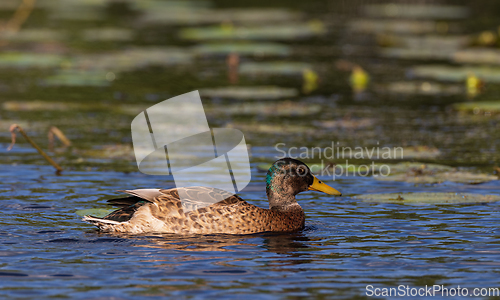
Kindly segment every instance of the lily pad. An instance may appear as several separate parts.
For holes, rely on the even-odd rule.
[[[62,40],[66,38],[66,34],[59,30],[48,29],[44,29],[40,28],[41,29],[22,29],[18,31],[14,32],[10,31],[4,31],[0,32],[0,39],[9,41],[14,42],[39,42],[58,41]]]
[[[458,103],[453,105],[453,107],[457,110],[465,112],[471,112],[475,114],[496,114],[500,113],[500,101],[484,101],[480,102],[472,102]]]
[[[275,43],[213,43],[211,44],[204,44],[195,46],[191,48],[194,53],[198,55],[206,56],[213,55],[220,55],[225,56],[229,54],[233,53],[246,56],[287,56],[291,54],[291,50],[289,46],[284,45]]]
[[[57,102],[53,102],[34,100],[36,101],[7,101],[2,104],[2,108],[7,111],[62,111],[82,109],[83,105],[76,103]]]
[[[462,94],[466,91],[463,85],[448,85],[429,82],[420,82],[402,81],[400,82],[393,82],[383,86],[381,90],[385,92],[393,94],[410,95],[455,95]]]
[[[254,62],[242,63],[239,67],[239,73],[242,74],[255,76],[266,75],[302,75],[304,71],[309,69],[313,69],[312,65],[307,63],[299,62],[293,62],[280,61],[276,62]]]
[[[115,78],[115,74],[110,72],[96,71],[83,71],[63,70],[59,70],[56,75],[50,76],[46,79],[42,81],[42,85],[55,86],[108,86]]]
[[[499,177],[491,175],[458,170],[452,167],[443,165],[435,164],[411,163],[401,163],[394,165],[388,165],[390,172],[390,176],[376,176],[375,179],[386,181],[399,181],[420,184],[425,184],[438,183],[450,181],[451,182],[472,184],[476,184],[499,179],[497,178]]]
[[[452,58],[454,52],[447,51],[443,51],[443,49],[421,48],[383,48],[378,50],[381,56],[400,59],[421,60],[428,60],[432,59],[437,60],[447,60]]]
[[[467,204],[486,203],[500,201],[500,196],[496,195],[486,195],[467,193],[437,193],[419,192],[415,193],[397,193],[375,194],[367,194],[353,197],[367,202],[387,203],[404,204]]]
[[[298,90],[291,88],[284,88],[273,86],[263,86],[241,87],[233,87],[228,87],[213,88],[203,89],[200,90],[200,95],[205,97],[216,98],[224,98],[246,100],[274,99],[278,99],[290,97],[294,97],[298,95]]]
[[[385,34],[381,34],[377,36],[378,45],[384,46],[388,45],[398,47],[410,49],[439,50],[453,51],[464,47],[468,45],[472,42],[472,38],[467,35],[438,35],[434,34],[420,35],[403,35]]]
[[[232,25],[184,29],[180,31],[180,37],[184,39],[200,41],[203,40],[291,40],[307,38],[319,35],[325,33],[324,25],[319,21],[301,24],[291,23],[293,24],[284,24],[270,25],[255,27],[236,27]]]
[[[62,63],[67,60],[64,56],[53,54],[29,53],[0,53],[0,67],[5,68],[53,68],[60,67]]]
[[[495,176],[486,174],[478,174],[469,172],[461,171],[454,171],[452,172],[447,172],[432,174],[415,175],[415,173],[411,172],[407,174],[401,174],[386,176],[379,176],[375,179],[386,181],[399,181],[418,184],[429,184],[447,182],[451,182],[471,184],[477,184],[499,179]]]
[[[163,8],[157,5],[146,10],[141,20],[144,23],[166,24],[187,25],[212,24],[228,23],[237,24],[259,24],[273,22],[298,21],[302,17],[301,13],[295,12],[285,9],[276,8],[262,9],[255,8],[233,9],[212,9],[201,6],[197,7],[193,6],[189,7],[175,7],[169,6],[168,2],[164,1]],[[174,4],[182,1],[172,1]]]
[[[484,64],[500,65],[500,50],[496,49],[486,48],[473,48],[469,49],[465,49],[454,53],[453,60],[458,63]]]
[[[407,159],[432,159],[437,157],[441,155],[441,151],[438,149],[434,147],[424,146],[410,146],[406,147],[403,147],[403,149],[401,157],[396,157],[394,158]],[[395,149],[394,151],[398,154],[396,155],[399,156],[401,152],[398,148],[397,153]]]
[[[241,103],[229,105],[225,105],[222,111],[218,105],[217,109],[206,108],[207,113],[219,113],[241,115],[250,115],[269,116],[273,117],[278,116],[301,116],[314,114],[320,112],[322,108],[322,106],[318,104],[305,104],[288,101],[284,101],[276,103]]]
[[[314,124],[324,128],[333,129],[333,128],[350,129],[357,129],[371,127],[375,124],[375,120],[368,118],[361,118],[359,119],[349,119],[322,121],[318,121],[314,123]]]
[[[35,100],[33,101],[7,101],[2,104],[2,108],[7,111],[67,111],[71,110],[92,111],[102,111],[113,112],[121,114],[126,114],[135,115],[147,108],[145,105],[136,105],[128,104],[114,105],[110,106],[109,104],[101,103],[94,103],[90,102],[84,103],[73,103],[65,102],[43,101]]]
[[[115,210],[116,209],[108,209],[100,208],[96,208],[94,209],[87,209],[77,210],[75,213],[79,216],[83,217],[87,215],[90,215],[96,217],[101,218],[107,215]]]
[[[455,169],[449,166],[444,165],[427,163],[413,162],[403,162],[395,164],[387,164],[390,168],[390,173],[394,175],[395,174],[399,174],[397,175],[411,173],[415,176],[426,174],[433,174],[452,171]]]
[[[458,82],[463,82],[472,74],[482,80],[486,82],[492,82],[496,83],[500,82],[500,68],[484,67],[473,67],[469,66],[465,67],[456,67],[444,65],[423,65],[414,67],[411,70],[412,75],[417,77],[424,78],[428,78],[437,80],[441,81]]]
[[[306,134],[312,134],[316,131],[312,128],[307,126],[287,124],[278,125],[276,124],[268,124],[261,122],[250,123],[246,122],[233,122],[226,125],[227,128],[233,128],[238,129],[245,133],[250,132],[250,133],[269,134],[275,135]]]
[[[437,25],[434,21],[406,20],[394,20],[372,19],[354,19],[348,23],[348,28],[352,31],[368,33],[391,33],[412,34],[416,34],[435,33]]]
[[[208,1],[198,0],[175,0],[171,1],[153,0],[144,0],[140,1],[128,1],[128,3],[132,9],[141,11],[147,13],[154,11],[160,11],[164,12],[173,11],[173,10],[177,12],[181,11],[192,10],[203,10],[213,7],[212,3]]]
[[[421,4],[407,4],[409,3],[401,4],[389,3],[387,4],[376,4],[366,5],[361,8],[364,14],[371,17],[394,18],[432,19],[438,19],[443,20],[448,19],[450,20],[466,18],[469,14],[468,8],[464,6],[452,5]]]
[[[95,0],[65,0],[63,4],[58,1],[51,1],[50,9],[47,10],[49,13],[51,19],[61,20],[82,21],[95,21],[103,19],[105,15],[105,11],[104,10],[107,4],[107,1]]]
[[[109,27],[105,28],[101,28],[87,29],[83,31],[82,36],[85,41],[95,42],[96,41],[107,41],[120,42],[129,41],[133,39],[134,35],[132,30],[123,28],[118,28]]]
[[[133,47],[121,51],[105,53],[80,55],[72,59],[70,68],[78,70],[80,69],[87,70],[119,72],[120,71],[128,71],[149,66],[169,66],[179,64],[185,64],[191,62],[193,55],[184,49],[173,47]]]

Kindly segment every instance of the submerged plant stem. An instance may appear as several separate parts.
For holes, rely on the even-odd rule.
[[[12,142],[10,146],[9,146],[7,150],[10,151],[13,147],[15,143],[16,139],[16,135],[15,130],[17,129],[34,148],[57,170],[57,174],[63,171],[63,169],[51,158],[32,140],[20,126],[16,124],[12,124],[10,127],[9,131],[11,132]]]

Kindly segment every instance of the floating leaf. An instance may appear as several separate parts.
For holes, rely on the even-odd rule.
[[[242,63],[239,67],[239,73],[241,74],[257,76],[264,75],[302,75],[304,71],[309,69],[313,69],[312,65],[307,63],[297,62],[290,62],[283,61],[279,62],[254,62]]]
[[[212,7],[212,3],[208,1],[198,0],[175,0],[171,1],[153,0],[144,0],[140,1],[128,1],[128,3],[132,9],[143,11],[145,14],[156,11],[165,12],[169,12],[173,11],[177,13],[180,12],[192,10],[205,10]]]
[[[60,67],[63,62],[66,61],[66,58],[62,56],[54,54],[28,53],[0,53],[0,67],[5,68],[51,68]]]
[[[448,166],[444,165],[427,163],[413,162],[403,162],[396,164],[387,164],[390,168],[390,174],[401,174],[412,173],[414,176],[426,174],[435,174],[440,172],[444,172],[453,171],[455,168]]]
[[[200,95],[205,97],[218,98],[225,98],[246,100],[265,99],[277,99],[290,97],[294,97],[298,95],[298,90],[291,88],[284,88],[273,86],[254,86],[250,87],[226,87],[203,89],[200,90]]]
[[[476,76],[480,79],[486,82],[500,82],[500,68],[484,67],[457,67],[442,65],[424,65],[422,66],[416,66],[411,69],[412,74],[417,77],[428,78],[437,80],[441,81],[464,82],[468,76],[472,74]]]
[[[82,38],[86,41],[111,41],[115,42],[128,41],[132,40],[134,36],[132,30],[123,28],[116,28],[108,27],[106,28],[100,28],[88,29],[84,30],[82,34]]]
[[[71,62],[70,68],[77,70],[94,70],[109,71],[113,72],[128,71],[149,66],[169,66],[177,64],[183,64],[191,62],[193,55],[185,49],[173,47],[133,47],[121,51],[105,53],[80,55],[74,58]]]
[[[221,55],[225,56],[229,54],[233,53],[241,55],[258,56],[286,56],[291,54],[290,47],[285,45],[273,43],[213,43],[211,44],[206,44],[195,46],[191,48],[195,54],[202,55]]]
[[[44,85],[53,86],[108,86],[111,81],[115,79],[115,75],[113,73],[100,71],[85,71],[63,70],[59,70],[56,75],[50,76],[42,82]]]
[[[0,40],[5,40],[13,42],[39,42],[58,41],[62,40],[66,38],[66,34],[59,30],[48,29],[44,29],[40,28],[41,29],[22,29],[19,31],[14,32],[10,31],[4,31],[0,32]]]
[[[484,101],[480,102],[472,102],[458,103],[453,105],[454,108],[460,111],[467,112],[473,112],[474,114],[478,114],[482,113],[491,114],[493,113],[496,114],[500,113],[500,101]]]
[[[286,124],[279,125],[275,124],[268,124],[261,122],[250,123],[246,122],[234,122],[226,125],[227,128],[235,128],[240,130],[244,132],[254,132],[264,134],[271,134],[275,135],[280,134],[296,134],[301,133],[308,134],[312,134],[315,132],[313,128],[306,126]]]
[[[451,172],[447,172],[434,174],[427,174],[417,175],[413,172],[409,172],[408,174],[401,174],[386,176],[379,176],[375,179],[386,181],[401,181],[410,183],[423,184],[427,184],[447,182],[451,182],[471,184],[476,184],[490,181],[499,179],[497,177],[492,175],[484,174],[478,174],[469,172],[459,171],[455,171]]]
[[[434,51],[438,50],[454,51],[468,45],[472,42],[472,38],[467,35],[437,35],[433,34],[421,35],[403,35],[385,34],[381,34],[377,36],[378,45],[384,46],[388,45],[403,48],[411,49],[434,50]]]
[[[292,40],[312,37],[325,33],[324,27],[320,21],[301,24],[299,23],[270,25],[255,27],[235,27],[231,25],[227,26],[221,26],[194,28],[190,28],[181,30],[179,36],[184,39],[201,41],[202,40]]]
[[[122,114],[122,113],[135,115],[147,108],[143,105],[138,105],[124,104],[111,106],[103,103],[91,103],[93,102],[81,103],[58,102],[50,101],[43,101],[35,100],[33,101],[7,101],[2,104],[2,108],[7,111],[59,111],[78,110],[99,111],[114,112]]]
[[[487,203],[496,201],[500,201],[500,196],[496,195],[486,195],[467,193],[440,193],[417,192],[415,193],[397,193],[375,194],[367,194],[354,197],[354,198],[362,200],[366,202],[390,203],[401,204],[464,204]]]
[[[96,209],[87,209],[77,210],[75,213],[79,216],[83,217],[89,215],[100,218],[104,217],[110,213],[114,211],[114,209],[94,208]]]
[[[454,52],[444,51],[441,49],[413,48],[383,48],[378,51],[381,56],[400,59],[406,59],[415,60],[419,59],[424,60],[434,59],[439,60],[447,60],[452,58]]]
[[[393,20],[371,19],[354,19],[348,23],[348,26],[351,31],[355,31],[369,33],[388,33],[417,34],[432,33],[436,32],[436,22],[432,21],[423,21],[401,20]]]
[[[210,9],[202,6],[180,7],[169,6],[168,2],[164,2],[164,7],[155,6],[146,11],[141,20],[144,23],[189,25],[230,23],[231,24],[259,24],[273,22],[298,21],[302,17],[301,13],[295,12],[285,9],[276,8],[262,9],[255,8],[233,9]],[[174,3],[179,1],[172,1]]]
[[[50,7],[48,10],[50,18],[58,20],[85,21],[95,21],[105,18],[104,10],[107,4],[107,1],[95,0],[65,0],[63,4],[58,1],[49,1],[53,3],[49,4],[46,2]]]
[[[245,115],[250,115],[269,116],[273,117],[278,116],[291,116],[289,117],[309,115],[321,112],[322,106],[318,104],[306,104],[289,101],[283,101],[276,103],[241,103],[229,105],[225,105],[223,110],[220,109],[220,106],[215,109],[209,107],[205,109],[207,113]]]
[[[412,183],[422,184],[439,183],[448,181],[452,182],[474,184],[490,181],[499,179],[497,177],[492,175],[456,170],[455,168],[448,166],[436,164],[410,163],[400,163],[395,165],[388,165],[390,172],[390,176],[377,176],[375,179],[387,181],[400,181]]]
[[[488,48],[472,48],[470,49],[466,49],[459,51],[455,52],[453,58],[455,62],[460,63],[486,64],[500,65],[500,50]]]
[[[447,85],[429,82],[419,82],[403,81],[401,82],[393,82],[383,86],[382,91],[394,94],[415,95],[453,95],[462,94],[466,91],[463,85]]]
[[[468,8],[463,6],[453,5],[420,4],[399,4],[389,3],[387,4],[376,4],[366,5],[362,7],[362,11],[368,16],[372,17],[401,18],[428,19],[461,19],[465,18],[469,15]]]
[[[393,151],[399,156],[401,152],[404,154],[400,157],[395,157],[395,158],[404,159],[432,159],[437,157],[441,155],[441,153],[438,149],[434,147],[424,146],[410,146],[408,147],[403,147],[403,151],[398,150],[400,149],[398,148]]]
[[[323,121],[319,121],[315,122],[315,125],[330,129],[336,128],[347,129],[357,129],[362,128],[371,127],[375,124],[375,120],[368,118],[361,118],[359,119],[347,119]]]
[[[63,111],[81,109],[85,106],[75,103],[57,102],[53,102],[34,100],[36,101],[7,101],[2,104],[2,108],[8,111],[44,111],[59,110]]]

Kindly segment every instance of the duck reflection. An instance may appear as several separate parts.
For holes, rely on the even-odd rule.
[[[198,252],[205,252],[216,251],[221,252],[249,250],[254,249],[259,252],[265,251],[272,252],[279,254],[286,254],[301,255],[297,252],[310,247],[307,243],[310,239],[301,231],[290,233],[280,233],[274,232],[245,235],[216,234],[208,235],[186,235],[166,234],[132,235],[114,234],[118,237],[128,239],[135,239],[139,243],[135,246],[142,247],[175,250]]]

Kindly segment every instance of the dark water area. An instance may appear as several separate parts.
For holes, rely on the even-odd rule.
[[[470,298],[493,299],[500,296],[487,288],[499,288],[500,262],[500,202],[468,199],[455,204],[440,200],[411,200],[407,193],[449,193],[500,196],[500,129],[500,25],[499,4],[495,1],[394,1],[390,6],[373,6],[387,1],[104,1],[37,1],[21,9],[30,15],[19,27],[0,31],[0,299],[163,299],[167,298],[268,299],[368,299],[368,288],[417,288],[437,286],[450,289],[467,288]],[[342,192],[341,198],[308,191],[296,196],[306,215],[306,228],[300,232],[227,235],[179,236],[167,234],[120,235],[102,233],[80,219],[77,210],[107,209],[106,200],[120,195],[119,189],[175,187],[172,177],[145,175],[137,171],[129,125],[137,113],[163,100],[199,89],[209,124],[212,128],[235,128],[243,131],[249,150],[253,181],[238,195],[254,205],[268,207],[265,191],[266,168],[285,151],[309,164],[366,165],[390,165],[392,175],[383,179],[374,169],[366,176],[359,174],[317,175],[320,179]],[[20,124],[43,149],[49,149],[48,130],[56,125],[73,143],[64,148],[57,137],[50,155],[65,169],[59,176],[19,133],[13,150],[6,150],[12,140],[8,129],[12,123]],[[365,150],[360,157],[311,157],[311,148],[324,149],[331,146]],[[0,20],[12,20],[22,1],[7,0],[0,3]],[[372,148],[403,148],[404,155],[385,158],[366,155]],[[402,193],[402,201],[363,200],[361,194]],[[228,54],[236,53],[239,61],[236,81],[228,68]],[[438,292],[433,299],[451,298]],[[473,296],[474,288],[485,288]]]

